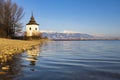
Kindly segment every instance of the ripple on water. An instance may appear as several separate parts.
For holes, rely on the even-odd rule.
[[[49,42],[42,45],[44,46],[39,46],[38,48],[31,50],[25,52],[19,56],[13,59],[14,60],[10,63],[5,63],[4,66],[9,66],[9,70],[5,70],[5,74],[12,77],[13,80],[119,80],[120,78],[120,50],[119,52],[120,44],[119,40],[118,42],[100,41],[57,41],[51,41],[53,42]],[[8,79],[10,78],[5,78],[7,76],[5,75],[4,75],[4,79]],[[0,74],[2,74],[3,70],[2,72],[0,68]],[[3,77],[3,76],[0,75],[0,77]],[[14,72],[14,76],[13,74]]]

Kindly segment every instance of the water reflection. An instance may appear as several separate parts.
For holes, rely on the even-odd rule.
[[[28,56],[26,59],[26,60],[30,61],[30,65],[35,66],[36,65],[36,61],[39,60],[37,58],[40,54],[40,46],[35,46],[34,49],[31,49],[26,51]]]
[[[35,71],[35,69],[31,67],[36,65],[36,61],[38,61],[38,57],[40,53],[40,46],[34,46],[33,49],[28,50],[22,54],[19,54],[7,55],[0,53],[0,80],[18,80],[19,77],[24,76],[24,69],[29,67],[29,66],[31,66],[30,71]],[[28,67],[28,65],[24,65],[25,61],[29,62],[29,65]],[[25,59],[27,60],[23,60],[23,58]]]
[[[34,47],[34,49],[28,50],[27,51],[23,53],[18,55],[12,56],[10,60],[5,61],[7,58],[3,60],[0,63],[0,80],[120,80],[120,52],[119,50],[120,46],[119,44],[120,42],[108,42],[110,41],[104,42],[103,40],[100,44],[100,41],[79,41],[72,42],[74,41],[66,42],[53,42],[55,41],[47,43]],[[100,49],[101,46],[104,49]],[[116,44],[117,46],[117,47],[115,46]]]
[[[22,68],[20,64],[21,62],[20,56],[22,56],[20,54],[18,55],[12,56],[14,55],[8,56],[3,56],[5,55],[1,56],[0,67],[0,80],[2,79],[3,80],[13,80],[13,78],[17,75],[22,75],[20,73]]]

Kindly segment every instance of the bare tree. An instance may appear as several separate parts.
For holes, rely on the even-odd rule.
[[[0,37],[5,37],[6,35],[5,31],[3,29],[3,9],[4,5],[3,7],[4,3],[4,0],[0,0]]]
[[[8,37],[13,38],[15,35],[15,31],[19,31],[17,30],[21,31],[19,30],[23,28],[22,27],[20,24],[20,21],[22,18],[24,14],[23,13],[23,8],[19,6],[15,3],[12,2],[12,0],[2,0],[0,3],[2,3],[1,7],[0,11],[1,9],[0,16],[1,19],[0,22],[1,25],[0,26],[2,26],[3,32],[4,30],[7,36]]]
[[[3,17],[3,8],[4,0],[0,0],[0,30],[2,27],[2,23],[3,19],[2,21]]]

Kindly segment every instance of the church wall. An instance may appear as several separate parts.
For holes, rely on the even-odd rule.
[[[39,26],[37,25],[26,25],[27,36],[29,36],[38,35],[39,31]]]

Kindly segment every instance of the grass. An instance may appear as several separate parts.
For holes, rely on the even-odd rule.
[[[28,41],[22,40],[16,40],[8,39],[0,38],[0,62],[5,62],[6,60],[4,59],[9,58],[11,57],[8,57],[16,54],[21,53],[24,51],[29,50],[27,49],[32,49],[33,47],[37,45],[41,45],[42,43],[46,41],[46,40],[43,39],[39,40],[32,40]]]

